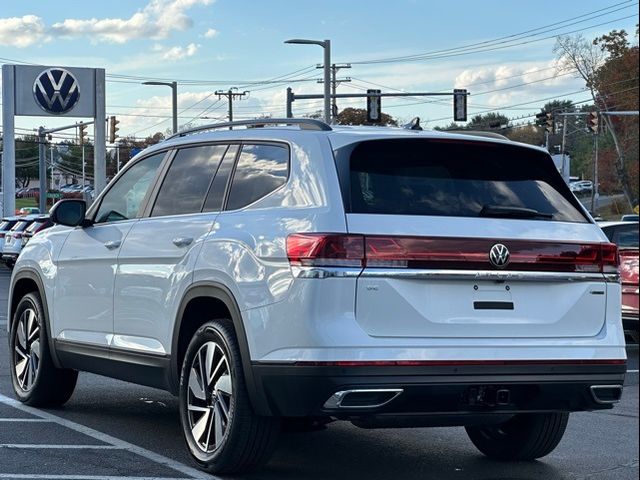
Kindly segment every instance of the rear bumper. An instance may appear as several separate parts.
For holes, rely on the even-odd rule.
[[[374,365],[352,366],[338,366],[314,364],[254,364],[252,370],[256,394],[254,405],[260,414],[282,416],[329,416],[348,419],[362,419],[378,417],[418,418],[429,417],[455,417],[453,424],[465,424],[464,417],[503,415],[526,412],[563,411],[579,411],[611,408],[617,399],[600,397],[593,391],[592,386],[622,386],[627,364],[622,360],[608,365],[606,361],[578,363],[502,362],[465,363],[445,365],[378,366]],[[401,393],[397,395],[387,394],[385,405],[371,407],[356,405],[352,401],[348,407],[336,405],[335,393],[353,390],[380,390]]]

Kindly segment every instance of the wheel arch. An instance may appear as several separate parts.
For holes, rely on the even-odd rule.
[[[242,368],[250,400],[256,414],[261,415],[269,415],[270,411],[262,389],[258,388],[252,369],[251,359],[246,332],[239,307],[231,291],[225,285],[215,282],[205,282],[196,283],[189,287],[183,296],[178,309],[172,337],[170,376],[170,385],[174,394],[178,393],[181,370],[181,335],[183,328],[193,330],[194,325],[189,326],[189,321],[187,315],[189,307],[199,301],[212,301],[221,302],[228,313],[234,329],[238,343],[241,356]],[[202,317],[198,319],[196,329],[211,318]]]
[[[38,293],[42,302],[42,306],[45,318],[43,320],[45,333],[49,347],[50,354],[55,368],[62,368],[55,349],[54,341],[51,334],[49,307],[43,282],[37,271],[31,269],[25,268],[14,274],[11,284],[10,292],[8,300],[8,317],[7,321],[9,330],[10,330],[14,321],[13,317],[20,299],[26,294],[34,291]]]

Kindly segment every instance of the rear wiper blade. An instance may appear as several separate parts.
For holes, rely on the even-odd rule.
[[[537,210],[528,208],[507,206],[489,205],[484,205],[479,213],[479,216],[484,217],[513,218],[527,219],[528,218],[541,218],[552,219],[554,214],[544,212],[540,212]]]

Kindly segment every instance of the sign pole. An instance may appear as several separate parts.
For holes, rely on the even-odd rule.
[[[2,65],[2,111],[3,133],[3,162],[2,166],[3,216],[15,215],[15,138],[14,119],[15,107],[14,100],[15,72],[14,65]]]
[[[105,69],[95,69],[95,99],[94,136],[94,189],[96,196],[105,188],[106,184],[106,125],[105,120],[106,116],[105,95]]]
[[[39,167],[39,209],[40,213],[46,213],[47,186],[46,183],[47,178],[46,163],[46,150],[45,146],[46,136],[44,132],[44,127],[40,126],[38,130],[38,145]]]

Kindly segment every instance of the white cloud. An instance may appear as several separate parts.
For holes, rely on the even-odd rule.
[[[27,15],[20,17],[0,18],[0,45],[3,45],[21,48],[27,47],[40,41],[46,36],[45,27],[44,23],[40,17],[33,15]]]
[[[210,28],[202,35],[206,38],[209,39],[213,38],[218,35],[218,31],[212,28]]]
[[[196,54],[201,45],[193,43],[191,43],[185,47],[179,46],[175,46],[168,49],[162,56],[162,60],[169,60],[174,61],[193,56]]]
[[[42,18],[34,15],[26,15],[22,17],[0,18],[0,45],[7,45],[21,48],[29,46],[45,38],[54,37],[70,38],[89,37],[92,42],[124,43],[136,39],[164,39],[169,37],[172,32],[185,30],[193,26],[193,20],[185,13],[194,6],[211,4],[216,0],[150,0],[146,6],[127,18],[101,18],[80,19],[68,18],[47,27]]]

